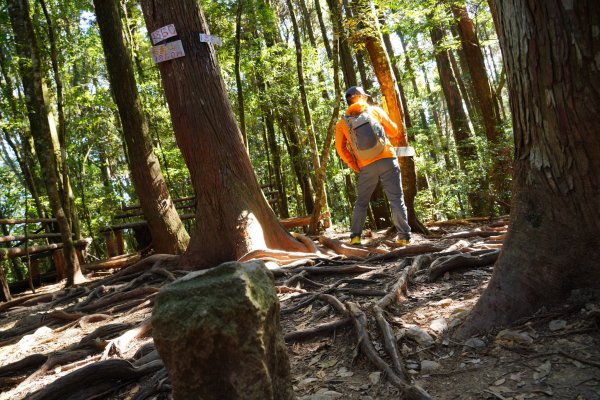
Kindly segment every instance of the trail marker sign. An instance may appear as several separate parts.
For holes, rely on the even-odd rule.
[[[200,32],[199,37],[200,42],[210,43],[214,45],[218,45],[218,46],[222,45],[222,41],[220,37],[215,36],[206,34],[205,33],[201,33]]]
[[[181,57],[186,56],[180,39],[175,41],[151,47],[150,51],[153,63],[158,63]]]
[[[174,24],[170,24],[170,25],[165,26],[158,29],[151,33],[151,35],[152,43],[155,44],[162,41],[172,37],[176,36],[177,34]]]

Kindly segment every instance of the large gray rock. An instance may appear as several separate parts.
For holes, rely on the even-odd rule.
[[[191,273],[160,290],[154,307],[152,320],[155,345],[167,368],[173,387],[174,398],[178,400],[197,399],[210,400],[215,399],[293,399],[288,358],[279,323],[279,303],[273,286],[272,277],[261,261],[242,264],[237,262],[226,263],[211,269]]]

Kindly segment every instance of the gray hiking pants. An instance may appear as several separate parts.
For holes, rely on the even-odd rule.
[[[407,210],[404,202],[400,168],[396,158],[385,158],[376,161],[360,169],[358,177],[357,198],[353,213],[351,225],[351,237],[360,236],[362,232],[369,204],[370,198],[380,178],[389,202],[392,212],[392,220],[400,236],[409,236],[411,229],[407,221]]]

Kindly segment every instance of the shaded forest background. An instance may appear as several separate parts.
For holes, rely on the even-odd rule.
[[[510,200],[510,161],[512,154],[512,132],[503,65],[490,9],[485,1],[376,1],[364,9],[362,2],[301,0],[297,2],[240,0],[201,3],[212,34],[222,38],[223,44],[217,48],[220,67],[254,170],[273,209],[280,218],[311,214],[316,193],[314,155],[309,133],[314,130],[318,151],[322,150],[333,108],[344,107],[336,93],[351,85],[362,85],[378,104],[386,108],[365,43],[368,28],[361,22],[367,12],[377,13],[383,41],[394,70],[401,98],[409,144],[416,148],[417,193],[414,210],[421,221],[508,213]],[[123,89],[110,85],[94,9],[88,1],[32,0],[29,4],[51,114],[48,119],[56,139],[53,146],[62,179],[61,190],[70,194],[73,238],[93,238],[89,255],[95,260],[108,257],[101,229],[123,221],[115,219],[126,207],[140,202],[131,178],[133,161],[129,157],[113,92]],[[26,98],[6,0],[0,1],[0,87],[0,219],[53,217],[27,113]],[[187,168],[176,143],[158,70],[150,58],[150,41],[139,5],[133,1],[119,2],[124,37],[133,62],[135,78],[154,151],[173,199],[194,196]],[[342,230],[349,224],[354,193],[353,173],[330,151],[326,174],[326,189],[332,222]],[[373,230],[389,227],[389,209],[381,191],[374,195],[367,223]],[[27,258],[1,262],[8,282],[21,281],[27,274]],[[32,235],[40,225],[2,225],[4,236]],[[335,39],[340,58],[340,88],[336,91],[333,73]],[[297,73],[297,45],[301,46],[302,77]],[[133,233],[126,236],[129,248],[137,246]],[[16,241],[0,243],[4,247],[25,245]],[[186,220],[187,231],[192,234],[193,224]],[[295,36],[295,22],[301,36]]]

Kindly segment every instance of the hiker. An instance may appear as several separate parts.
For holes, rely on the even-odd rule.
[[[353,86],[346,91],[345,96],[348,107],[344,119],[337,122],[336,129],[336,150],[343,161],[358,174],[357,198],[352,215],[350,245],[361,245],[361,236],[371,195],[380,179],[391,207],[393,221],[398,233],[395,241],[402,245],[407,245],[410,241],[410,227],[407,221],[407,211],[405,206],[401,181],[401,172],[395,151],[388,138],[395,138],[399,136],[397,126],[389,117],[383,109],[368,104],[367,100],[369,96],[362,87]]]

